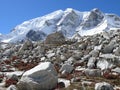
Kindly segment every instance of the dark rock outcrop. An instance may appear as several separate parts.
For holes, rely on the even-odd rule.
[[[45,39],[45,44],[55,44],[59,45],[60,43],[60,45],[65,43],[65,38],[63,34],[59,32],[54,32],[56,33],[53,33],[47,36],[46,41]]]

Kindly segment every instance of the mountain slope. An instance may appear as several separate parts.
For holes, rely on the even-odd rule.
[[[43,40],[47,37],[46,36],[52,33],[57,31],[61,32],[67,37],[71,37],[75,35],[77,33],[81,35],[82,36],[87,35],[91,35],[102,32],[103,31],[107,31],[111,29],[112,28],[120,28],[120,17],[116,15],[112,14],[106,14],[102,12],[98,9],[96,9],[96,8],[88,12],[82,12],[69,8],[64,11],[60,10],[59,10],[47,15],[30,20],[26,21],[21,24],[16,26],[12,31],[12,32],[6,35],[0,36],[0,40],[3,42],[16,42],[24,40],[30,38],[32,41]]]

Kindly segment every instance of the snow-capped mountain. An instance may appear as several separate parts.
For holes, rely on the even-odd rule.
[[[39,40],[43,40],[47,37],[46,36],[52,33],[57,31],[61,32],[67,37],[71,37],[78,34],[82,36],[85,35],[91,35],[102,32],[108,30],[110,30],[112,28],[120,28],[120,17],[116,15],[112,14],[107,14],[102,12],[98,9],[94,9],[90,11],[86,12],[82,12],[69,8],[64,11],[63,10],[59,10],[47,15],[33,19],[26,21],[21,24],[16,26],[12,31],[12,32],[6,35],[0,35],[0,40],[3,42],[16,42],[27,39],[28,38],[34,41]]]

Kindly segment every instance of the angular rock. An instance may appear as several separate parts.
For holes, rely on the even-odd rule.
[[[103,50],[102,52],[105,54],[112,53],[114,48],[114,43],[109,43],[111,44],[106,45]]]
[[[30,30],[26,35],[27,38],[33,41],[43,40],[45,38],[46,34],[44,32],[40,31]]]
[[[117,67],[117,68],[110,70],[117,73],[120,74],[120,67]]]
[[[89,54],[93,57],[98,57],[99,55],[99,51],[97,50],[92,50]]]
[[[94,46],[94,50],[101,50],[102,49],[102,45],[98,45],[100,46]]]
[[[67,59],[65,55],[61,55],[60,58],[62,61],[68,60]]]
[[[70,59],[69,57],[67,61],[64,62],[67,64],[71,64],[71,65],[77,60],[73,57],[70,57]]]
[[[57,75],[56,77],[57,73],[58,72],[56,72],[54,67],[53,64],[52,64],[49,62],[45,62],[43,63],[42,63],[35,67],[30,70],[29,70],[25,72],[20,80],[17,85],[18,89],[19,90],[50,90],[55,88],[57,84],[58,80]]]
[[[46,40],[45,41],[46,44],[55,44],[59,45],[60,44],[64,44],[65,42],[65,38],[62,33],[58,32],[54,32],[56,33],[53,33],[47,36]]]
[[[83,53],[78,51],[75,51],[73,56],[76,60],[80,60],[81,58],[82,56],[83,58]]]
[[[95,57],[91,57],[88,62],[87,65],[88,68],[91,69],[95,68],[96,66],[96,58]]]
[[[85,68],[84,73],[87,77],[100,77],[102,72],[101,70],[97,69],[86,69]]]
[[[63,64],[60,70],[60,72],[64,72],[63,71],[67,73],[71,73],[73,71],[74,67],[71,65],[67,64]]]
[[[80,43],[79,48],[81,50],[85,50],[87,47],[87,43],[85,42],[81,44]]]
[[[48,59],[49,58],[53,58],[51,57],[55,56],[55,53],[51,53],[47,54]]]
[[[120,56],[120,47],[119,47],[115,49],[114,52],[116,56]]]
[[[113,67],[113,63],[111,62],[109,62],[105,59],[101,60],[100,59],[97,63],[97,68],[100,68],[102,70],[108,69]]]

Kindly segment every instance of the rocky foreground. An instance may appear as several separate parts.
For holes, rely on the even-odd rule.
[[[114,30],[116,31],[103,32],[103,33],[90,36],[79,37],[79,40],[76,35],[77,40],[74,39],[70,40],[66,40],[62,35],[57,33],[49,35],[45,41],[46,42],[32,42],[28,40],[25,42],[21,44],[15,44],[1,43],[0,46],[0,90],[120,90],[120,30]]]

